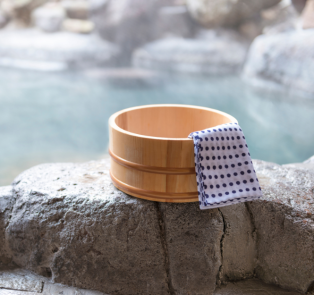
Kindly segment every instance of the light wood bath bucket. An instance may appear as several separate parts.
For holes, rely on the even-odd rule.
[[[110,143],[109,148],[111,159],[110,175],[114,185],[123,192],[133,196],[149,200],[163,202],[193,202],[198,201],[198,196],[195,169],[193,140],[187,137],[192,132],[231,122],[238,122],[235,118],[225,113],[212,109],[186,105],[147,105],[123,110],[112,115],[109,120]]]

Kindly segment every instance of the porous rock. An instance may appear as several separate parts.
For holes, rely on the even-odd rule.
[[[108,295],[101,292],[75,288],[56,283],[52,283],[49,279],[39,275],[35,274],[28,270],[9,267],[3,270],[0,270],[0,295],[54,295],[58,294],[67,295]]]
[[[157,203],[131,197],[114,188],[109,177],[109,159],[81,164],[47,164],[38,166],[24,172],[14,181],[12,194],[10,187],[4,188],[0,200],[11,200],[0,204],[12,216],[5,228],[5,251],[10,250],[13,262],[18,265],[50,278],[54,281],[81,288],[98,290],[110,294],[213,294],[216,287],[231,281],[242,280],[256,276],[265,282],[298,292],[304,293],[312,289],[314,278],[314,208],[314,171],[310,169],[279,165],[255,160],[254,165],[264,194],[262,199],[217,209],[200,211],[197,203],[177,204]],[[241,294],[242,287],[234,290]],[[227,293],[233,290],[222,287]],[[250,288],[255,291],[253,284]]]
[[[221,282],[234,281],[250,278],[254,276],[254,270],[256,266],[257,253],[256,252],[256,233],[252,223],[250,214],[245,203],[240,203],[235,205],[223,207],[219,209],[223,217],[224,223],[224,235],[221,241],[222,245],[221,247],[222,251],[222,266],[219,278]]]
[[[256,38],[252,44],[243,71],[243,76],[248,83],[260,87],[266,87],[280,89],[284,89],[288,92],[300,92],[310,94],[314,94],[314,64],[313,60],[314,54],[314,28],[302,31],[295,30],[293,31],[271,35],[261,35]]]
[[[11,186],[7,186],[3,187],[0,187],[0,266],[8,264],[10,261],[10,255],[8,250],[6,246],[5,231],[6,227],[8,226],[14,202],[14,200]]]
[[[159,203],[159,207],[163,222],[162,226],[164,233],[166,249],[168,254],[168,264],[170,283],[171,294],[180,294],[184,295],[193,294],[200,294],[209,295],[213,293],[216,285],[216,279],[221,263],[221,258],[220,241],[223,234],[223,221],[218,209],[200,211],[198,203],[178,204]]]
[[[257,276],[265,282],[278,285],[284,288],[305,292],[309,289],[314,279],[314,237],[314,171],[282,166],[276,164],[259,161],[254,161],[254,166],[258,176],[263,193],[263,198],[253,202],[248,202],[248,206],[252,215],[253,223],[257,233],[257,263],[256,272]]]
[[[190,21],[189,16],[184,13],[180,13],[174,16],[172,21],[165,20],[169,15],[161,8],[172,6],[177,1],[173,0],[155,0],[151,1],[143,0],[108,0],[106,4],[97,9],[92,15],[92,19],[95,23],[96,29],[103,38],[117,44],[121,49],[121,56],[119,60],[123,64],[129,64],[131,59],[132,53],[135,49],[140,47],[147,43],[157,39],[167,33],[176,33],[189,34],[193,26]],[[186,29],[191,23],[191,28]]]
[[[176,294],[188,294],[182,292],[186,289],[193,293],[212,294],[216,284],[216,279],[220,265],[220,242],[223,231],[223,222],[218,210],[209,210],[201,212],[196,204],[160,204],[131,197],[115,189],[109,177],[109,160],[98,162],[91,162],[83,164],[48,164],[35,167],[21,174],[14,182],[14,194],[16,198],[11,220],[7,230],[8,243],[13,255],[13,261],[19,266],[24,267],[44,276],[51,277],[54,281],[81,288],[92,289],[111,294],[169,294],[175,290]]]
[[[314,171],[314,156],[313,156],[301,163],[295,163],[282,165],[285,167],[291,167],[301,169],[307,170],[311,170]]]
[[[28,271],[18,270],[14,270],[10,271],[4,270],[6,271],[0,271],[0,289],[4,288],[5,289],[18,290],[23,291],[36,292],[41,293],[43,288],[44,282],[43,280],[38,279],[38,277],[30,272]]]
[[[114,188],[108,175],[108,162],[97,162],[80,165],[70,164],[63,164],[41,165],[25,172],[16,179],[14,190],[17,200],[14,207],[10,224],[7,229],[14,262],[44,276],[52,277],[53,281],[86,289],[93,289],[103,291],[112,294],[168,294],[167,277],[164,268],[164,256],[159,229],[155,203],[129,197]]]

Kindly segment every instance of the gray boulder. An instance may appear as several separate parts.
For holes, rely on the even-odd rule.
[[[280,2],[280,0],[241,0],[237,1],[231,0],[221,0],[217,1],[213,0],[186,0],[187,6],[192,16],[198,21],[205,26],[210,28],[220,26],[230,26],[237,25],[249,18],[254,16],[259,13],[263,9],[268,8]]]
[[[300,169],[309,170],[313,170],[314,172],[314,156],[311,157],[305,161],[301,163],[297,163],[287,164],[283,166],[285,167],[291,167]]]
[[[218,210],[200,212],[196,204],[160,204],[131,197],[115,189],[111,182],[108,172],[109,162],[105,160],[100,162],[92,162],[84,164],[48,164],[35,167],[21,174],[14,182],[14,193],[17,198],[7,230],[8,243],[11,250],[14,263],[50,278],[57,282],[81,288],[93,289],[112,294],[165,294],[182,292],[186,289],[193,293],[200,289],[203,294],[212,294],[216,284],[216,278],[221,262],[220,242],[223,232],[223,220]],[[201,225],[200,230],[196,229],[196,225]],[[183,218],[178,225],[179,218]],[[198,247],[198,252],[193,247]]]
[[[113,294],[168,294],[167,275],[164,268],[165,258],[161,240],[155,203],[129,197],[114,188],[108,175],[108,161],[80,165],[70,164],[62,164],[42,165],[27,171],[16,180],[14,190],[17,200],[13,209],[11,222],[7,229],[10,249],[13,253],[13,260],[16,264],[27,268],[37,273],[51,278],[56,282],[86,289],[94,289]]]
[[[314,156],[311,157],[305,161],[303,162],[306,164],[314,164]]]
[[[215,289],[217,276],[221,263],[221,248],[220,241],[223,234],[223,219],[219,210],[200,211],[198,203],[178,204],[159,203],[158,206],[162,221],[161,225],[167,254],[167,268],[169,272],[169,288],[170,294],[212,294]]]
[[[73,295],[107,295],[97,291],[93,291],[84,289],[80,289],[63,285],[62,284],[52,283],[47,278],[34,274],[29,271],[21,269],[8,269],[10,270],[0,271],[0,281],[1,295],[30,295],[30,291],[32,295],[52,295],[56,294]],[[266,284],[257,279],[251,279],[247,280],[243,280],[236,282],[230,282],[218,288],[214,291],[213,295],[259,295],[263,294],[272,295],[300,295],[301,293],[292,291],[284,290],[275,286],[269,285]],[[40,290],[36,291],[39,287]],[[21,290],[27,290],[25,291],[19,291]]]
[[[11,187],[2,188],[0,195],[0,238],[4,241],[0,250],[0,257],[8,257],[17,265],[44,276],[53,281],[80,288],[96,290],[110,294],[245,294],[245,283],[232,286],[229,282],[257,277],[267,283],[274,284],[287,289],[304,293],[311,290],[314,279],[313,232],[314,225],[313,204],[314,171],[304,168],[289,167],[261,161],[253,161],[264,195],[260,200],[221,208],[201,211],[196,203],[178,204],[150,202],[126,195],[113,186],[109,176],[109,159],[81,164],[45,164],[29,169],[16,178]],[[273,293],[277,290],[261,286],[256,281],[248,281],[247,286],[253,291],[258,289]]]
[[[242,280],[254,277],[254,272],[257,260],[256,241],[256,232],[251,220],[251,216],[247,207],[247,203],[242,203],[232,206],[228,206],[220,208],[224,222],[224,234],[221,241],[222,247],[222,263],[219,275],[218,286],[221,283],[225,283],[229,281],[233,281]]]
[[[32,12],[32,19],[35,26],[46,32],[55,32],[60,30],[62,26],[62,24],[66,16],[66,12],[64,8],[56,3],[49,3],[47,4],[39,7]]]
[[[254,164],[263,192],[263,198],[255,202],[248,202],[248,207],[252,215],[253,223],[257,236],[257,265],[255,270],[258,277],[267,283],[275,284],[287,289],[292,289],[304,292],[310,291],[311,286],[314,279],[314,257],[313,253],[314,246],[314,242],[313,238],[314,234],[314,171],[281,166],[276,164],[259,161],[255,161]]]
[[[30,29],[29,30],[9,31],[4,31],[0,32],[0,66],[23,68],[46,71],[74,69],[82,69],[86,68],[113,64],[118,53],[117,47],[112,44],[101,39],[95,35],[82,35],[66,32],[62,32],[51,34],[46,34],[36,30]]]
[[[0,187],[0,266],[9,264],[11,260],[10,259],[10,253],[9,253],[7,245],[6,246],[5,230],[9,223],[14,202],[13,194],[11,186],[6,186],[4,187]]]
[[[248,44],[244,38],[233,30],[210,30],[201,32],[196,39],[170,38],[162,39],[148,44],[134,52],[133,57],[133,66],[138,67],[173,72],[204,74],[224,74],[235,73],[240,71],[246,55]]]
[[[244,79],[254,86],[261,87],[266,87],[276,89],[284,89],[289,92],[296,93],[301,93],[313,95],[314,91],[314,63],[312,62],[314,55],[314,29],[294,31],[278,34],[270,35],[262,35],[256,38],[252,44],[244,67],[243,74]]]
[[[155,38],[158,39],[162,37],[176,36],[181,37],[188,38],[194,36],[199,28],[199,26],[194,22],[189,13],[185,5],[177,5],[173,6],[165,6],[161,7],[158,11],[157,18],[155,24]]]
[[[120,46],[122,50],[120,60],[124,64],[129,64],[133,50],[147,43],[160,38],[166,34],[173,34],[188,37],[193,33],[193,25],[189,16],[186,12],[183,6],[174,8],[175,0],[108,0],[106,4],[102,6],[92,14],[92,19],[95,23],[97,30],[102,37]]]

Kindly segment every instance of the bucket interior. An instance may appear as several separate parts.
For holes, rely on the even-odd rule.
[[[210,110],[176,106],[162,106],[158,107],[151,107],[135,109],[124,112],[118,115],[115,120],[117,126],[127,131],[141,135],[154,137],[175,138],[185,138],[192,132],[216,126],[222,124],[232,122],[236,122],[232,117]]]

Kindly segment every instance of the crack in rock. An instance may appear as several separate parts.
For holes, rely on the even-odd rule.
[[[162,246],[164,253],[164,262],[167,282],[168,290],[170,295],[174,295],[175,293],[172,283],[170,268],[169,256],[166,237],[165,223],[163,219],[162,213],[160,207],[160,205],[157,201],[156,203],[157,216],[160,232],[160,237]]]
[[[227,231],[227,227],[225,219],[223,214],[219,208],[218,209],[219,213],[220,212],[223,222],[223,233],[220,240],[220,245],[221,263],[217,276],[216,285],[217,287],[221,286],[221,284],[223,277],[223,250],[225,235]]]

